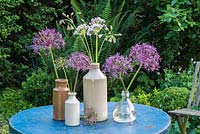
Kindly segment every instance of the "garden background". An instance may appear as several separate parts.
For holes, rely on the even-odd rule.
[[[61,20],[65,19],[67,14],[71,16],[73,12],[75,24],[80,24],[82,19],[87,21],[92,18],[100,16],[106,20],[106,23],[113,26],[113,31],[122,34],[114,45],[106,44],[101,56],[99,60],[102,65],[105,61],[105,58],[117,52],[124,54],[128,53],[133,44],[143,42],[150,42],[156,47],[161,56],[161,67],[158,73],[152,73],[141,71],[138,75],[137,79],[130,90],[131,94],[131,100],[135,103],[139,103],[154,106],[162,109],[165,111],[172,110],[176,108],[181,108],[186,106],[193,76],[195,61],[200,60],[200,0],[97,0],[53,0],[49,1],[45,0],[0,0],[0,86],[0,134],[8,134],[8,119],[14,114],[25,109],[37,106],[52,104],[52,90],[55,86],[53,69],[48,57],[45,59],[48,65],[43,64],[42,59],[37,55],[33,53],[32,46],[33,36],[40,30],[47,28],[56,28],[63,36],[66,43],[66,47],[56,52],[57,57],[69,54],[80,49],[80,40],[73,36],[72,32],[68,30],[69,25],[61,23]],[[115,84],[119,81],[108,79],[108,97],[109,101],[118,101],[120,97],[121,85]],[[200,126],[198,118],[191,118],[188,127],[188,133],[193,134],[200,133]],[[82,102],[82,76],[86,73],[82,73],[79,77],[78,91],[78,97]],[[180,133],[176,122],[173,120],[170,132],[173,134]]]

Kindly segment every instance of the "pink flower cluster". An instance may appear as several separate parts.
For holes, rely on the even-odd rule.
[[[129,57],[131,61],[136,62],[143,65],[141,66],[148,71],[156,71],[160,68],[159,64],[161,60],[160,57],[160,56],[157,51],[156,48],[148,43],[140,43],[142,44],[137,44],[131,47],[131,48],[130,52]]]
[[[147,43],[143,43],[141,44],[137,44],[131,47],[130,53],[128,57],[125,57],[121,55],[118,53],[114,55],[107,58],[105,64],[103,65],[105,74],[106,73],[111,74],[112,77],[119,78],[119,75],[124,75],[128,74],[128,70],[129,72],[133,71],[133,67],[135,71],[135,69],[134,65],[141,65],[142,67],[143,68],[148,71],[156,71],[160,68],[159,64],[161,60],[159,55],[155,47]]]
[[[81,70],[83,71],[89,69],[90,67],[91,62],[89,57],[83,53],[81,52],[76,52],[72,54],[71,54],[68,59],[66,66],[68,66],[72,68],[77,70],[77,71]]]
[[[46,29],[39,31],[39,33],[38,34],[34,36],[33,41],[33,48],[35,53],[37,53],[41,50],[44,50],[55,47],[56,48],[58,49],[65,46],[65,42],[64,39],[63,39],[61,34],[54,29],[50,29],[46,28]]]
[[[133,69],[132,65],[131,67],[131,61],[127,58],[129,57],[125,57],[121,55],[118,53],[114,55],[107,58],[105,64],[103,66],[104,70],[102,71],[106,73],[106,72],[111,73],[111,76],[117,78],[121,77],[118,75],[123,75],[121,76],[128,74],[128,71],[132,71]]]

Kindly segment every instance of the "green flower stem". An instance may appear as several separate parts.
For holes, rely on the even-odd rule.
[[[131,81],[128,86],[126,90],[127,91],[128,91],[132,84],[137,75],[140,70],[142,66],[142,63],[141,63],[138,68],[136,72],[132,78]]]
[[[105,41],[105,39],[104,39],[101,44],[98,54],[98,57],[100,55],[103,45]]]
[[[94,46],[92,45],[93,43],[92,36],[89,37],[90,40],[89,41],[91,45],[91,55],[94,60]],[[93,61],[92,60],[92,62],[93,62]]]
[[[68,18],[70,19],[64,19],[68,22],[72,24],[71,25],[74,27],[72,28],[76,28],[76,27],[72,19]]]
[[[87,46],[86,45],[86,44],[83,38],[80,36],[81,39],[83,43],[87,53],[88,53],[88,54],[91,60],[91,57]]]
[[[84,33],[83,38],[80,36],[86,50],[91,60],[92,61],[93,61],[92,54],[91,56],[91,51],[87,40],[85,35]],[[85,40],[85,41],[84,42],[84,40]]]
[[[70,88],[71,89],[69,84],[66,72],[64,66],[62,66],[62,69],[64,73],[65,78],[67,81],[67,85],[69,89],[69,91],[71,91]]]
[[[87,47],[89,52],[89,55],[92,61],[93,61],[92,54],[91,53],[91,49],[90,49],[88,41],[84,33],[84,37],[86,44]]]
[[[126,92],[126,89],[122,76],[120,72],[119,77],[119,78],[122,83],[124,89]]]
[[[77,70],[75,81],[74,86],[73,92],[75,92],[76,87],[78,78],[79,70]]]
[[[96,34],[96,58],[95,56],[96,59],[95,61],[97,64],[98,60],[98,34]]]
[[[56,68],[56,67],[53,54],[52,49],[49,47],[50,52],[53,65],[55,73],[57,80],[59,78],[58,75]]]

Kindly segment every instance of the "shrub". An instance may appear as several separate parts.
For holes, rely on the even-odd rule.
[[[190,93],[188,89],[183,87],[169,87],[171,88],[167,88],[161,91],[153,98],[152,102],[152,106],[154,106],[158,108],[163,109],[165,111],[166,111],[182,108],[186,107],[188,98]]]
[[[9,134],[9,131],[8,120],[12,115],[16,114],[16,113],[26,109],[34,107],[29,102],[25,101],[23,97],[22,90],[16,90],[8,88],[6,88],[0,95],[0,133],[3,134]]]
[[[27,109],[33,107],[32,104],[31,104],[26,101],[24,101],[23,94],[22,95],[22,90],[18,90],[16,91],[12,89],[6,88],[8,89],[5,89],[2,93],[1,97],[0,98],[0,104],[1,108],[0,106],[1,119],[5,119],[5,120],[9,119],[12,115],[22,110]]]
[[[161,78],[157,81],[159,81],[160,88],[161,90],[169,87],[185,87],[189,89],[192,87],[192,80],[194,76],[192,75],[194,75],[195,63],[192,59],[189,65],[189,67],[186,71],[186,69],[181,70],[183,69],[180,68],[179,72],[174,72],[173,70],[169,69],[163,69],[164,71],[164,79]]]
[[[25,82],[22,82],[22,86],[23,92],[25,99],[33,104],[33,105],[38,106],[52,104],[52,91],[55,86],[54,81],[54,75],[52,74],[50,74],[46,71],[39,69],[37,73],[32,73],[32,76],[28,77]]]
[[[0,90],[4,89],[4,87],[19,86],[21,85],[21,82],[25,80],[26,76],[31,74],[31,65],[35,66],[35,57],[34,59],[31,53],[30,55],[27,49],[29,45],[31,45],[33,34],[37,31],[46,27],[55,27],[55,22],[59,17],[62,12],[66,11],[66,8],[69,4],[69,2],[60,0],[54,0],[49,2],[40,0],[0,0],[0,10],[1,8],[0,17],[1,17],[0,22],[0,45],[1,43],[0,50],[0,71],[1,69],[0,77],[1,81],[0,82]]]

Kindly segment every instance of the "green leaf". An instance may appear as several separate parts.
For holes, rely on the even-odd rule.
[[[110,0],[107,0],[106,3],[105,10],[104,8],[102,16],[105,20],[109,20],[113,17],[111,17],[112,12],[111,14],[112,10],[110,2]]]

